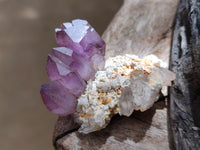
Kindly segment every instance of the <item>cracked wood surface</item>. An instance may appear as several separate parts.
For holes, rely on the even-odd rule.
[[[112,119],[110,124],[103,130],[85,135],[81,134],[76,131],[78,127],[73,121],[72,116],[64,117],[59,117],[54,132],[53,140],[55,148],[59,150],[76,149],[90,150],[95,149],[107,149],[112,150],[125,149],[129,150],[136,149],[145,149],[143,150],[155,149],[164,150],[169,149],[167,123],[167,107],[165,99],[164,101],[160,101],[154,104],[152,108],[144,112],[134,112],[131,117],[116,116]],[[171,42],[171,34],[174,17],[178,0],[125,0],[123,5],[114,18],[104,33],[103,38],[107,44],[106,53],[106,58],[127,53],[142,56],[150,54],[155,54],[166,62],[168,63],[169,53]]]
[[[174,29],[172,46],[171,59],[171,63],[170,67],[172,71],[176,73],[176,80],[174,81],[170,91],[170,108],[171,126],[172,132],[173,137],[174,149],[180,150],[185,149],[199,150],[200,148],[200,93],[200,0],[180,0],[177,12]]]

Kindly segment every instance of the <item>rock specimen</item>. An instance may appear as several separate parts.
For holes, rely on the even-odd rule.
[[[77,19],[72,21],[72,23],[63,23],[59,29],[56,29],[56,35],[57,43],[61,47],[53,48],[53,55],[48,55],[46,69],[48,76],[51,81],[41,86],[40,93],[46,107],[52,112],[61,116],[68,115],[74,113],[76,109],[77,99],[83,92],[85,89],[87,81],[94,78],[96,70],[103,69],[104,65],[105,43],[94,29],[90,26],[86,20]]]
[[[177,77],[172,86],[170,92],[170,114],[172,134],[172,141],[174,145],[173,149],[181,150],[184,149],[192,149],[196,150],[200,149],[200,94],[200,0],[180,0],[175,21],[174,31],[173,36],[171,56],[171,67],[172,71],[176,73]]]
[[[103,128],[108,124],[111,119],[113,115],[118,113],[121,115],[130,116],[133,112],[135,110],[145,111],[151,107],[155,101],[157,101],[160,95],[160,91],[163,86],[167,86],[171,85],[171,81],[175,79],[175,74],[168,70],[164,68],[167,65],[164,63],[154,55],[150,55],[141,60],[137,56],[133,55],[127,55],[123,56],[118,56],[111,58],[107,60],[105,65],[105,69],[101,71],[97,71],[94,82],[90,80],[85,91],[78,99],[78,103],[77,110],[75,114],[76,121],[82,125],[78,132],[87,133],[99,130]]]
[[[144,112],[134,112],[132,116],[126,117],[115,115],[107,127],[100,131],[87,134],[82,134],[77,131],[77,125],[75,124],[72,116],[59,117],[55,127],[53,139],[55,148],[57,150],[79,149],[88,150],[92,150],[96,149],[105,150],[105,149],[114,150],[126,149],[131,150],[140,149],[145,150],[154,149],[167,150],[169,149],[168,136],[168,131],[167,110],[168,106],[165,101],[157,101],[151,108]],[[150,54],[154,54],[168,64],[169,53],[171,42],[172,25],[176,10],[178,0],[169,0],[165,1],[161,0],[152,1],[142,0],[124,0],[124,3],[102,36],[106,43],[106,59],[120,55],[130,54],[137,55],[141,58]]]
[[[134,110],[144,111],[151,107],[155,101],[157,101],[160,95],[160,91],[163,86],[170,86],[171,81],[175,79],[175,75],[166,69],[162,68],[168,66],[154,55],[150,55],[141,60],[137,56],[133,55],[118,56],[107,60],[104,68],[105,43],[101,38],[89,24],[87,21],[78,19],[71,22],[73,23],[63,23],[60,28],[55,30],[56,34],[57,42],[60,47],[53,48],[53,54],[48,56],[46,70],[51,82],[42,85],[41,90],[41,95],[45,104],[49,110],[58,115],[63,116],[75,113],[76,122],[81,124],[80,132],[88,133],[102,129],[108,124],[113,115],[118,113],[121,115],[130,116]],[[95,79],[93,82],[92,80],[95,74]],[[87,83],[87,89],[85,90]],[[101,69],[101,71],[96,71]]]

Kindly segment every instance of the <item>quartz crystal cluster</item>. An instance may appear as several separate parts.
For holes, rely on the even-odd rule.
[[[51,81],[41,86],[40,94],[46,107],[52,112],[61,116],[72,114],[74,114],[75,121],[81,125],[79,132],[88,133],[102,129],[108,124],[113,115],[118,113],[121,115],[130,116],[134,110],[144,111],[151,107],[155,101],[157,101],[160,95],[161,88],[164,86],[170,86],[171,81],[175,79],[175,74],[164,68],[168,66],[155,56],[153,55],[146,56],[145,58],[141,59],[134,55],[117,56],[109,59],[104,64],[105,43],[94,29],[90,26],[88,22],[84,20],[77,19],[72,21],[72,23],[63,23],[60,28],[55,29],[58,47],[52,49],[52,54],[48,55],[46,67],[47,74]]]
[[[76,19],[72,21],[72,23],[67,22],[62,24],[60,28],[55,29],[56,35],[56,40],[59,47],[53,48],[52,53],[48,55],[46,67],[47,74],[51,81],[48,83],[42,85],[41,88],[40,93],[44,103],[49,110],[54,113],[62,116],[74,113],[76,109],[77,103],[77,98],[85,91],[87,81],[94,78],[96,71],[103,69],[104,65],[105,43],[91,25],[85,20]]]
[[[88,82],[87,87],[84,93],[78,98],[78,102],[77,109],[75,115],[76,121],[80,123],[81,125],[79,132],[85,133],[89,133],[104,128],[109,122],[113,115],[118,113],[121,115],[130,116],[134,110],[144,111],[151,107],[155,101],[157,101],[160,95],[161,88],[164,86],[168,86],[172,83],[170,82],[175,79],[175,74],[163,67],[168,66],[155,56],[153,55],[146,56],[143,60],[134,55],[126,55],[124,56],[118,56],[111,58],[107,60],[105,65],[105,69],[101,71],[97,71],[95,76],[95,80]]]

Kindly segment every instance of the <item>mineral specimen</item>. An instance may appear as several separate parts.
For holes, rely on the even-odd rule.
[[[157,101],[160,95],[160,91],[162,87],[170,85],[171,81],[175,79],[175,74],[168,70],[164,68],[166,65],[154,55],[150,55],[144,58],[145,59],[140,59],[136,56],[132,55],[127,55],[123,56],[118,56],[111,58],[109,58],[106,62],[104,71],[97,71],[94,81],[89,81],[86,89],[84,93],[78,99],[78,104],[77,109],[75,114],[76,120],[82,125],[78,132],[87,133],[99,130],[105,127],[109,122],[113,115],[118,113],[121,115],[130,116],[134,110],[144,111],[151,107],[155,101]]]
[[[52,55],[48,55],[46,70],[51,81],[41,86],[41,90],[40,92],[45,105],[52,112],[61,116],[68,115],[74,113],[75,121],[81,125],[79,132],[88,133],[102,129],[108,124],[113,115],[118,113],[121,115],[130,116],[134,110],[144,111],[151,107],[155,101],[159,99],[161,88],[164,86],[170,86],[171,81],[175,79],[175,75],[164,67],[168,66],[165,64],[154,55],[150,55],[142,59],[141,59],[134,55],[116,56],[107,60],[105,66],[104,65],[105,43],[93,28],[84,20],[77,19],[72,21],[72,23],[63,23],[60,28],[56,29],[56,34],[57,44],[61,47],[53,48]]]
[[[90,26],[88,22],[84,20],[77,19],[72,21],[72,23],[63,23],[59,29],[56,29],[56,35],[57,43],[61,47],[53,48],[53,54],[48,56],[47,61],[46,70],[51,82],[45,84],[41,86],[41,90],[40,92],[44,103],[50,111],[54,113],[62,116],[70,114],[74,112],[76,107],[77,102],[76,98],[80,96],[84,91],[86,86],[86,82],[91,79],[94,79],[95,73],[98,69],[103,69],[104,65],[105,43],[94,29]]]

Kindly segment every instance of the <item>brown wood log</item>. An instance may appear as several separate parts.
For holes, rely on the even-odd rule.
[[[85,135],[77,132],[77,126],[73,121],[73,117],[69,116],[60,118],[58,119],[54,133],[53,140],[55,148],[59,150],[76,149],[92,150],[93,149],[107,149],[112,150],[125,149],[129,150],[136,149],[142,149],[146,150],[153,149],[158,149],[162,150],[169,149],[167,125],[167,108],[166,101],[159,101],[150,109],[144,112],[134,112],[131,117],[114,116],[109,125],[103,130]],[[106,53],[106,58],[122,54],[135,54],[141,56],[149,54],[155,54],[166,62],[168,62],[171,38],[172,25],[178,0],[125,0],[123,5],[112,21],[103,35],[103,38],[107,44]]]
[[[176,73],[176,79],[173,84],[170,90],[170,98],[171,102],[170,107],[171,126],[172,132],[173,137],[174,149],[181,150],[187,149],[196,150],[200,150],[200,0],[180,0],[180,2],[177,11],[174,29],[172,46],[171,57],[171,67],[172,71]]]

